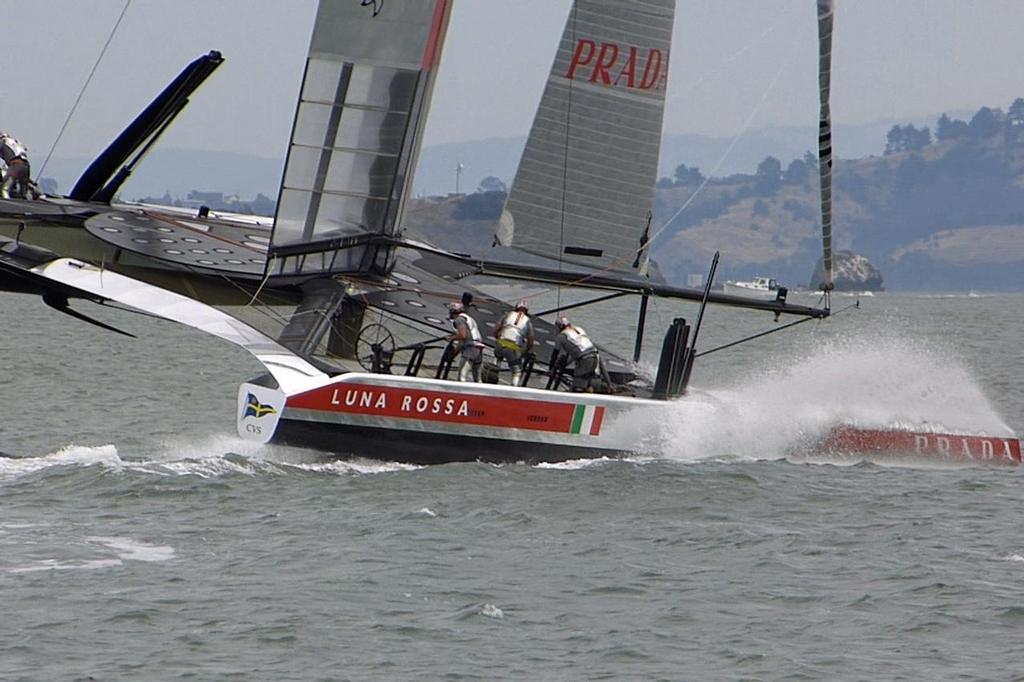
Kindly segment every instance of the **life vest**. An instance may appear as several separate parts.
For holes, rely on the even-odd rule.
[[[529,324],[529,317],[526,313],[519,311],[511,311],[504,316],[498,335],[498,343],[502,346],[511,350],[523,351],[524,343],[527,327]]]
[[[461,342],[478,347],[484,347],[481,333],[475,320],[465,312],[457,315],[453,320],[453,328],[458,331],[455,321],[460,319],[464,320],[470,334],[470,340]]]
[[[8,136],[0,139],[0,157],[4,162],[9,164],[12,160],[16,159],[27,160],[27,148],[16,139]]]
[[[583,329],[571,325],[564,328],[561,332],[572,347],[571,354],[574,360],[595,351],[595,346]]]

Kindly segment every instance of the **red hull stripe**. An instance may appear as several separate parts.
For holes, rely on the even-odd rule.
[[[603,406],[597,406],[596,410],[590,430],[590,435],[595,436],[599,435],[602,422],[605,410]]]
[[[909,454],[963,461],[976,461],[984,463],[1020,464],[1022,460],[1020,440],[1013,438],[1008,438],[915,432],[862,429],[844,426],[834,429],[820,449],[827,452],[858,453],[869,453],[876,452]]]
[[[497,397],[351,383],[340,383],[289,397],[285,407],[334,413],[371,415],[473,425],[510,428],[563,433],[571,433],[576,405],[556,402]],[[604,408],[599,406],[595,422],[599,428],[599,417],[603,415]],[[596,435],[593,425],[589,433]]]

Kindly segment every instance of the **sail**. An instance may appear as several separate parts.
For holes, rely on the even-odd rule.
[[[412,177],[452,0],[320,0],[284,172],[268,259],[268,273],[287,275],[366,271],[389,253],[378,254],[372,242],[395,232]]]
[[[649,220],[658,162],[674,13],[675,0],[576,0],[572,7],[541,102],[495,236],[497,243],[541,256],[612,271],[636,271],[645,268]]]
[[[834,0],[817,0],[819,48],[819,97],[820,103],[819,126],[819,166],[823,251],[823,270],[822,289],[827,291],[833,287],[832,248],[832,147],[831,134],[830,89],[832,41],[834,9]]]

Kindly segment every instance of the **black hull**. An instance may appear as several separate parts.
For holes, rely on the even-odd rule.
[[[517,463],[561,462],[570,460],[621,456],[627,453],[612,450],[478,437],[330,424],[282,419],[277,426],[272,442],[277,444],[316,449],[340,458],[357,458],[422,465],[430,465],[460,462]]]

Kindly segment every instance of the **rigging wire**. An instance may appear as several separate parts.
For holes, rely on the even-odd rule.
[[[779,69],[769,84],[768,88],[763,92],[760,99],[751,111],[739,133],[733,138],[725,151],[718,160],[711,172],[685,202],[658,228],[653,233],[644,244],[645,248],[651,245],[654,239],[670,226],[675,220],[693,201],[709,182],[713,174],[718,172],[741,138],[749,129],[755,117],[764,103],[768,100],[768,96],[775,86],[789,62],[787,61]]]
[[[41,177],[57,145],[64,133],[95,73],[122,21],[130,5],[132,0],[126,0],[125,4],[93,66],[66,118],[51,146],[42,164],[38,175]]]
[[[268,262],[265,267],[264,275],[258,287],[253,294],[251,299],[247,306],[252,306],[257,299],[269,279],[271,273],[276,263],[277,257],[277,253],[271,253],[269,262]]]
[[[814,320],[819,318],[806,317],[786,324],[780,327],[774,328],[733,341],[702,352],[696,353],[694,357],[697,358],[747,342],[756,339]],[[832,317],[853,308],[859,308],[859,300],[849,305],[838,311],[832,312]]]
[[[683,90],[683,94],[688,94],[700,87],[705,81],[714,80],[708,76],[720,77],[724,81],[724,69],[720,67],[731,64],[744,55],[752,51],[759,41],[763,39],[772,33],[777,29],[781,22],[776,22],[761,33],[755,41],[749,42],[731,55],[731,56],[720,62],[721,66],[714,68],[703,71],[697,79]]]
[[[562,186],[559,234],[559,252],[564,251],[564,238],[568,176],[570,143],[571,117],[572,109],[573,79],[569,79],[567,85],[565,131],[565,141],[563,153]],[[574,4],[571,10],[572,38],[571,43],[576,44],[578,7]],[[561,309],[561,285],[557,285],[556,304],[557,308]],[[560,257],[558,261],[559,275],[563,270],[563,263]]]

